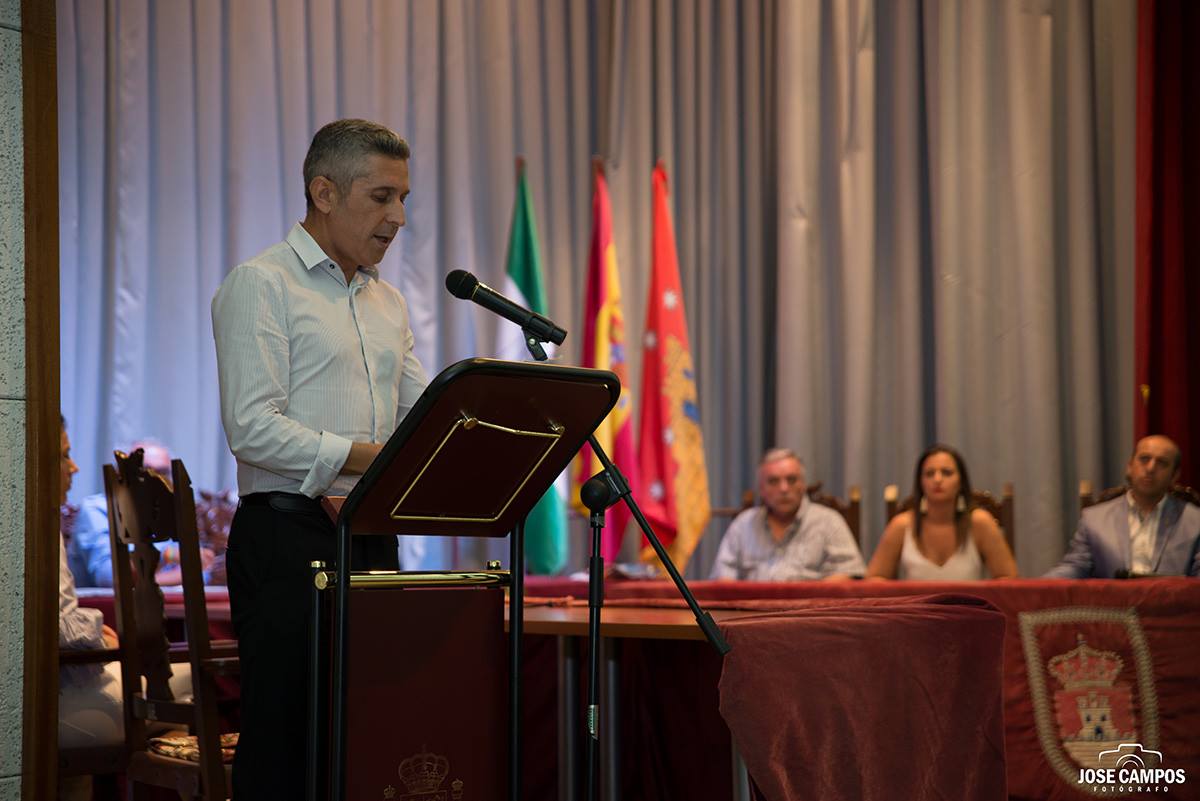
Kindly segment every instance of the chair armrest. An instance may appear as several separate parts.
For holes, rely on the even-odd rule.
[[[210,643],[210,658],[214,659],[225,658],[238,658],[237,642],[233,640],[215,640]],[[173,643],[169,651],[169,658],[172,663],[185,663],[190,661],[190,652],[187,643]]]
[[[103,649],[68,650],[59,650],[59,665],[101,664],[120,660],[120,648],[105,648]]]

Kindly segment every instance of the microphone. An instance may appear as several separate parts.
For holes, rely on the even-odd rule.
[[[502,294],[482,283],[472,274],[463,270],[453,270],[446,276],[445,285],[448,291],[457,298],[472,301],[516,324],[529,336],[535,337],[540,341],[561,345],[566,338],[567,332],[545,317],[521,306]]]

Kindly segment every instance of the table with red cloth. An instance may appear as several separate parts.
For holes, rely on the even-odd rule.
[[[985,602],[968,596],[937,595],[906,598],[820,599],[758,602],[760,613],[724,621],[720,626],[732,649],[725,659],[719,686],[720,708],[753,781],[755,798],[774,801],[820,798],[829,801],[886,801],[897,798],[1005,799],[1006,795],[1001,659],[1005,626],[1003,616]]]
[[[693,582],[692,589],[708,608],[733,608],[773,600],[906,596],[945,593],[981,597],[1003,613],[1007,623],[1001,663],[1004,686],[1004,745],[1010,799],[1076,799],[1119,796],[1110,787],[1078,785],[1079,768],[1097,765],[1105,743],[1134,742],[1162,754],[1163,767],[1184,771],[1185,783],[1159,786],[1154,798],[1200,798],[1200,580],[1164,578],[1120,581],[1023,579],[964,583],[879,582],[809,583]],[[732,783],[729,727],[719,710],[722,661],[704,641],[627,640],[621,653],[622,713],[626,786],[637,789],[630,799],[725,798]],[[557,638],[528,634],[524,686],[525,776],[528,801],[557,797]],[[669,582],[608,581],[605,594],[611,604],[676,603],[676,591]],[[526,594],[548,598],[587,598],[587,581],[529,577]],[[838,669],[845,686],[853,688],[868,680],[830,654],[827,663]],[[210,615],[218,620],[228,601],[209,595]],[[687,795],[679,789],[684,788],[706,787],[707,792]],[[904,753],[904,736],[896,735],[897,752]],[[95,597],[80,602],[103,607]]]
[[[980,597],[1004,613],[1007,624],[1001,663],[1004,685],[1004,745],[1010,799],[1075,799],[1118,796],[1111,785],[1079,784],[1080,769],[1112,766],[1101,761],[1101,753],[1131,742],[1161,754],[1162,767],[1183,772],[1184,783],[1161,783],[1143,794],[1167,798],[1200,798],[1200,581],[1180,577],[1121,581],[1024,579],[962,583],[888,582],[803,583],[693,582],[690,587],[708,608],[729,608],[768,600],[861,598],[947,593]],[[671,749],[663,741],[679,743],[680,757],[660,754],[653,759],[709,776],[710,787],[727,787],[731,769],[716,760],[716,748],[686,755],[696,742],[729,740],[719,717],[699,714],[691,700],[715,707],[717,672],[706,643],[694,642],[690,651],[673,655],[659,643],[649,655],[626,648],[626,673],[644,692],[626,690],[624,705],[637,724],[621,726],[628,756]],[[669,582],[608,581],[605,597],[614,604],[674,601],[678,594]],[[525,589],[530,596],[587,598],[585,581],[529,578]],[[635,762],[625,770],[657,786],[641,798],[683,798],[661,782],[655,767]],[[847,688],[881,679],[876,671],[855,671],[830,652],[827,664],[840,670]],[[649,683],[670,688],[666,700],[651,697]],[[908,748],[905,735],[896,735],[897,750]],[[979,664],[977,670],[993,670],[997,665]],[[865,707],[857,712],[868,716],[876,711]]]
[[[659,599],[613,601],[604,608],[600,633],[604,647],[600,711],[601,799],[747,797],[734,793],[729,731],[734,734],[762,798],[882,799],[936,797],[1002,800],[1005,796],[1001,662],[1004,616],[976,597],[940,595],[902,598],[776,600],[717,602],[712,614],[734,648],[723,662],[705,642],[689,611]],[[537,607],[530,603],[525,612],[527,643],[549,633],[576,647],[587,629],[587,608],[579,605]],[[525,736],[526,753],[543,755],[555,749],[544,724],[554,712],[547,708]],[[575,716],[560,707],[560,757],[579,752],[580,726],[561,729]],[[569,782],[571,759],[559,758],[559,798],[583,798],[582,784]],[[855,665],[887,674],[889,680],[851,685],[842,679],[846,668]],[[555,777],[526,772],[524,798],[553,798],[544,783]],[[570,648],[560,647],[560,681],[570,684],[581,663]],[[546,670],[527,662],[527,690],[538,693]],[[881,710],[867,719],[853,712],[862,704]],[[947,721],[937,711],[942,706],[962,710]],[[990,671],[972,668],[978,662],[995,665]],[[898,735],[908,744],[903,751],[894,746]]]

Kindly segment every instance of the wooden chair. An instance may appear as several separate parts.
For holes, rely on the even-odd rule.
[[[196,511],[190,479],[180,459],[172,462],[172,483],[142,465],[141,450],[127,456],[116,452],[116,466],[104,465],[104,479],[109,508],[117,629],[120,637],[127,759],[126,776],[132,787],[131,797],[138,798],[137,785],[144,784],[172,789],[184,799],[226,799],[229,794],[229,766],[223,763],[219,740],[215,677],[236,671],[235,645],[210,641],[196,523]],[[153,543],[169,540],[178,543],[182,568],[186,643],[173,646],[167,640],[163,596],[154,576],[160,556]],[[148,747],[147,722],[176,724],[198,738],[199,758],[197,762],[158,755]],[[190,663],[194,697],[188,701],[174,698],[168,683],[171,661]]]
[[[844,518],[856,542],[861,549],[861,502],[862,494],[861,489],[857,484],[849,487],[847,500],[843,500],[838,497],[821,492],[822,483],[818,482],[808,487],[807,492],[810,500],[838,511]]]
[[[810,500],[838,511],[844,518],[853,536],[861,549],[861,488],[856,485],[849,487],[847,501],[822,492],[822,482],[817,482],[807,487],[807,494]],[[711,517],[732,518],[754,505],[757,500],[755,490],[747,489],[742,494],[742,505],[738,507],[716,507],[711,510]]]
[[[740,506],[717,507],[713,507],[710,513],[712,518],[720,518],[731,519],[735,517],[743,511],[752,507],[755,503],[756,499],[756,495],[755,491],[751,489],[747,489],[742,493]]]
[[[1101,491],[1098,495],[1094,494],[1092,482],[1082,479],[1079,484],[1079,504],[1081,510],[1095,504],[1109,501],[1124,494],[1129,488],[1124,485],[1111,487]],[[1170,493],[1183,502],[1200,505],[1200,491],[1188,486],[1176,484],[1170,488]]]
[[[973,490],[972,497],[974,505],[989,512],[997,521],[1011,550],[1015,553],[1014,489],[1012,482],[1005,482],[999,500],[989,491]],[[886,486],[884,493],[886,518],[889,522],[895,515],[912,508],[913,500],[911,495],[899,501],[899,488],[895,484]]]

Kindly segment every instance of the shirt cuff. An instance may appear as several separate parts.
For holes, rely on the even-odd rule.
[[[301,494],[314,498],[324,494],[335,481],[349,456],[352,444],[350,440],[327,431],[321,431],[317,457],[299,489]]]

